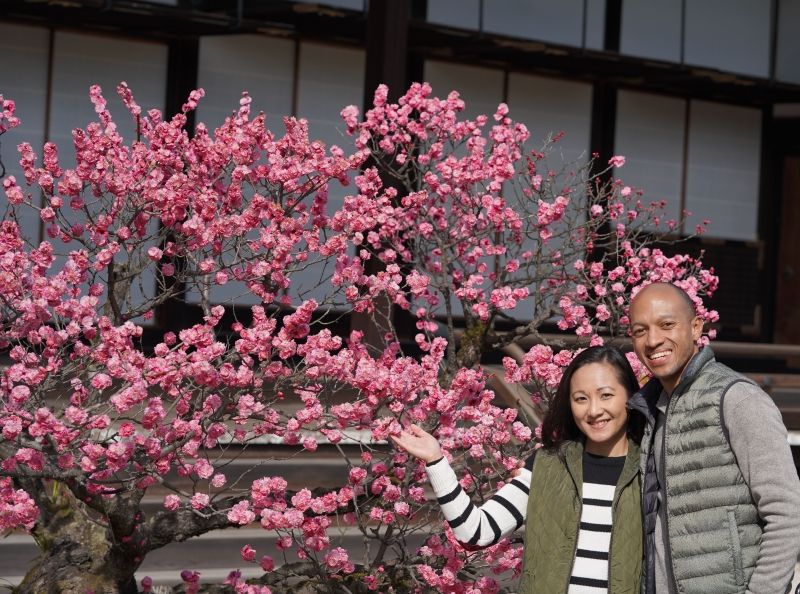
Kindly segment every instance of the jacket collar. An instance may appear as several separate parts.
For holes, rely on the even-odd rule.
[[[582,460],[584,448],[583,440],[568,441],[564,446],[564,459],[568,472],[572,479],[578,494],[582,494],[583,477]]]
[[[584,445],[583,440],[568,441],[564,446],[564,459],[569,473],[575,485],[577,493],[582,493],[583,479],[583,461]],[[628,484],[636,475],[639,469],[639,464],[640,446],[633,441],[632,439],[628,438],[628,450],[624,466],[618,482],[617,494],[615,492],[615,499],[617,498],[622,487]]]
[[[635,478],[639,471],[640,457],[640,446],[629,438],[628,441],[628,451],[622,471],[617,483],[617,487],[614,496],[613,505],[616,505],[622,490],[626,486]]]

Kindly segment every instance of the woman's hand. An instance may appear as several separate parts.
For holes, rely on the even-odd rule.
[[[436,438],[419,427],[419,426],[411,424],[400,432],[400,434],[390,436],[395,443],[410,454],[428,463],[436,461],[443,457],[442,450]]]

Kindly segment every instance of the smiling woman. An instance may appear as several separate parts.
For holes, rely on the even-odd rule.
[[[580,352],[566,369],[542,427],[543,448],[526,462],[525,468],[480,508],[472,504],[434,437],[413,424],[392,438],[399,446],[427,463],[426,469],[444,515],[458,540],[469,546],[491,546],[526,522],[525,557],[520,594],[633,592],[637,590],[642,558],[642,531],[638,467],[641,420],[636,412],[629,412],[625,405],[639,384],[624,354],[612,347],[593,347]],[[577,507],[572,504],[576,499],[582,503]]]
[[[585,436],[585,452],[602,456],[624,456],[627,452],[628,391],[619,378],[617,370],[609,363],[592,363],[579,368],[574,374],[571,381],[571,411],[578,428]]]

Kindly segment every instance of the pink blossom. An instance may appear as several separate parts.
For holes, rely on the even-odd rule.
[[[190,502],[192,507],[197,510],[201,510],[207,507],[209,503],[210,499],[208,495],[204,493],[196,493],[191,497]]]
[[[1,93],[0,96],[0,135],[11,129],[20,125],[20,119],[14,116],[15,108],[15,102],[10,99],[5,99]]]
[[[197,475],[201,478],[206,479],[210,478],[214,472],[214,467],[205,459],[201,459],[194,463],[194,470]]]
[[[255,520],[256,515],[250,508],[250,501],[244,500],[235,504],[229,511],[227,515],[229,521],[237,525],[246,525],[251,523]]]
[[[249,545],[244,545],[241,549],[241,555],[242,559],[246,562],[253,562],[256,557],[256,550],[254,549]]]
[[[174,511],[180,506],[181,502],[180,497],[171,493],[170,495],[165,496],[164,503],[164,507],[169,510]]]
[[[107,388],[111,386],[112,382],[111,378],[107,374],[103,373],[98,373],[93,377],[91,381],[91,385],[98,390],[102,390]]]
[[[324,558],[324,561],[327,567],[335,571],[340,571],[343,573],[352,573],[355,568],[353,563],[349,559],[347,551],[340,547],[336,547],[327,553]]]
[[[17,184],[14,175],[6,177],[3,181],[3,187],[5,191],[8,202],[13,205],[18,205],[22,204],[25,198],[22,189]]]
[[[354,484],[360,484],[365,479],[367,475],[367,471],[360,467],[353,467],[349,472],[349,481]]]

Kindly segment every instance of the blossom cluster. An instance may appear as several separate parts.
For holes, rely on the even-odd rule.
[[[10,129],[18,126],[20,122],[19,118],[14,115],[15,111],[15,102],[9,99],[5,99],[1,93],[0,96],[0,134],[2,134]]]
[[[23,527],[28,530],[32,529],[39,515],[39,510],[28,493],[21,489],[14,489],[10,478],[4,477],[0,479],[0,517],[0,530],[4,531],[19,527]]]

